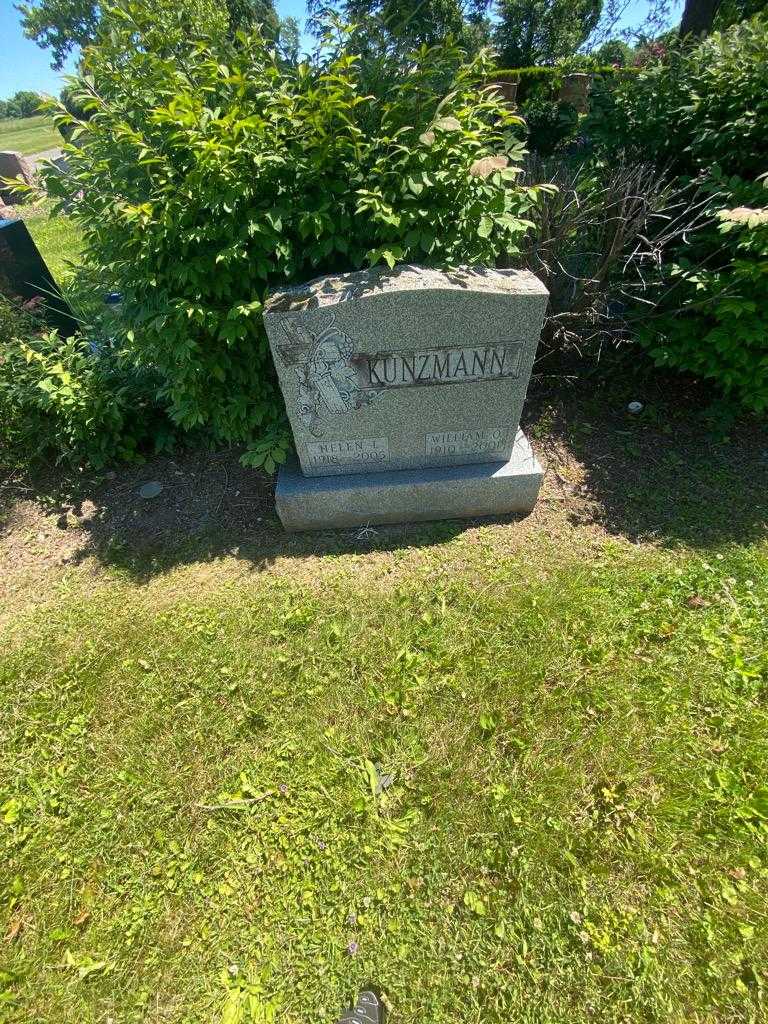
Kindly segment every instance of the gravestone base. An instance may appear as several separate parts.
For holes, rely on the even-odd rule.
[[[276,490],[276,509],[284,528],[289,531],[300,531],[358,527],[431,520],[488,517],[529,513],[535,505],[544,473],[522,431],[518,431],[512,455],[507,462],[492,462],[446,467],[309,477],[303,475],[295,458],[280,468]]]

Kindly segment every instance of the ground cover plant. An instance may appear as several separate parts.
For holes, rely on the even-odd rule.
[[[62,139],[50,115],[37,115],[29,118],[0,120],[0,149],[5,150],[17,151],[25,155],[29,155],[60,147]]]
[[[81,582],[71,574],[45,607],[11,616],[0,664],[4,758],[0,791],[1,892],[6,938],[2,985],[6,1019],[46,1021],[332,1021],[360,984],[373,977],[382,983],[396,1022],[608,1021],[759,1020],[763,1011],[768,934],[764,912],[768,886],[765,687],[768,680],[768,555],[764,544],[666,552],[614,542],[554,544],[541,536],[519,552],[500,553],[489,530],[472,543],[434,527],[428,548],[401,548],[392,563],[353,553],[319,561],[312,576],[180,571],[138,587],[121,573]]]

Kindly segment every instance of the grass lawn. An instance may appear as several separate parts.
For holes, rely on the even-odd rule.
[[[75,221],[65,215],[51,217],[47,209],[36,209],[32,212],[27,212],[24,218],[26,225],[48,266],[55,280],[60,284],[66,282],[78,260],[82,242],[82,233]]]
[[[642,427],[618,422],[616,435],[631,434],[626,466],[642,495],[647,534],[633,529],[633,503],[604,517],[567,493],[578,490],[577,461],[553,462],[542,502],[528,523],[383,529],[375,540],[284,537],[247,487],[256,475],[210,462],[167,461],[91,487],[91,502],[74,506],[79,527],[61,528],[60,507],[36,506],[25,491],[5,508],[4,575],[21,581],[4,602],[1,655],[0,900],[5,914],[1,1006],[13,1022],[333,1022],[361,984],[377,980],[392,1006],[391,1024],[573,1024],[577,1022],[738,1022],[763,1020],[768,952],[768,705],[768,556],[759,443],[740,490],[720,476],[745,439],[724,454],[702,442],[702,477],[681,469],[677,432],[649,436],[646,462]],[[163,471],[168,514],[183,517],[205,499],[212,532],[185,519],[187,537],[140,556],[119,531],[148,531],[152,513],[134,491]],[[585,412],[570,435],[584,466],[607,464],[584,442]],[[246,502],[257,512],[234,542],[225,523]],[[649,486],[639,467],[663,474],[668,453],[674,487]],[[718,500],[695,500],[700,482],[717,483]],[[72,529],[92,530],[80,556]],[[69,544],[62,560],[45,546]]]
[[[30,155],[54,148],[60,148],[63,144],[62,136],[55,127],[52,119],[46,115],[37,115],[32,117],[20,119],[9,119],[0,121],[0,150],[18,151],[24,155]]]

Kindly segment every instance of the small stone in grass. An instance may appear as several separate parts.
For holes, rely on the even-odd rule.
[[[642,402],[637,401],[633,401],[628,404],[628,411],[632,414],[636,414],[641,413],[644,407]]]
[[[158,481],[151,481],[144,484],[140,487],[138,492],[139,496],[145,499],[149,499],[157,497],[163,490],[163,484]]]

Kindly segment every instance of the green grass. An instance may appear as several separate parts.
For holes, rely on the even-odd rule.
[[[42,608],[10,619],[0,671],[2,761],[0,856],[5,929],[4,1005],[9,1021],[265,1022],[331,1022],[361,983],[378,980],[392,1005],[391,1024],[762,1021],[768,957],[768,791],[764,777],[768,745],[768,552],[763,545],[671,553],[605,541],[579,553],[537,539],[523,556],[501,555],[457,536],[419,552],[402,548],[384,574],[367,573],[362,555],[327,556],[313,579],[186,569],[141,585],[120,577],[65,577]]]
[[[61,284],[72,274],[73,266],[77,264],[82,244],[82,233],[75,221],[63,214],[51,218],[48,211],[44,209],[25,217],[25,223],[56,281]]]
[[[63,144],[62,136],[55,127],[52,119],[46,115],[37,115],[32,117],[20,119],[9,119],[0,121],[0,150],[18,151],[24,155],[30,155],[54,148],[60,148]]]

